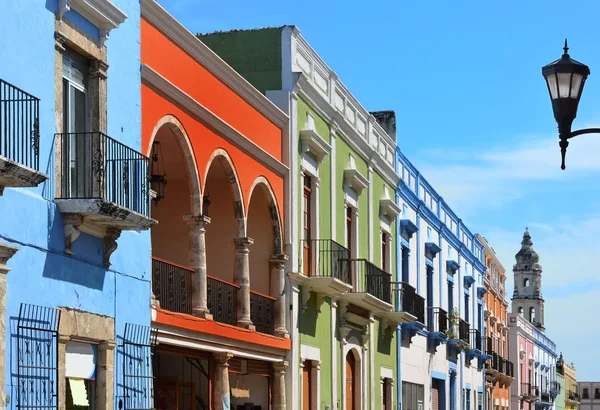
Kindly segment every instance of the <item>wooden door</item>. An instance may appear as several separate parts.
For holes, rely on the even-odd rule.
[[[351,259],[353,257],[352,252],[352,227],[352,208],[348,206],[346,209],[346,246],[349,251],[350,249],[350,255]]]
[[[311,180],[310,176],[304,176],[304,186],[303,209],[303,272],[305,276],[311,276],[311,264],[312,260],[311,249],[311,223],[312,225],[311,206],[312,201],[311,198],[312,193],[311,188]]]
[[[355,369],[356,361],[353,352],[348,352],[346,359],[346,410],[356,410],[355,403],[355,389],[356,385],[355,376]]]
[[[304,361],[303,368],[303,383],[302,402],[302,406],[303,410],[312,410],[312,362],[308,360]]]
[[[384,232],[382,232],[381,237],[381,266],[382,270],[388,272],[387,259],[388,252],[387,245],[388,243],[387,238],[387,234]]]
[[[439,382],[437,379],[433,379],[432,382],[432,410],[440,410],[439,407]]]

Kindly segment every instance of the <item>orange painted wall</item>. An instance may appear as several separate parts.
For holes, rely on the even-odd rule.
[[[282,133],[280,128],[274,124],[200,64],[168,39],[154,26],[142,19],[141,24],[141,62],[151,67],[172,83],[243,134],[278,160],[282,160]]]
[[[221,148],[227,151],[232,160],[238,176],[244,201],[244,205],[247,213],[250,197],[250,190],[256,178],[262,176],[269,180],[278,204],[281,220],[283,222],[284,181],[283,177],[276,174],[248,154],[229,142],[206,126],[167,100],[143,83],[142,88],[142,140],[144,152],[148,152],[151,137],[155,126],[162,117],[169,114],[175,116],[183,125],[192,143],[200,177],[200,183],[203,184],[206,176],[208,163],[212,154],[216,149]]]

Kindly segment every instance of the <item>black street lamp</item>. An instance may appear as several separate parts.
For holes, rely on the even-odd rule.
[[[542,68],[542,73],[546,81],[551,100],[555,119],[558,124],[560,144],[562,159],[561,169],[565,170],[565,157],[567,148],[569,144],[569,139],[581,134],[600,133],[600,128],[593,128],[571,131],[572,124],[577,114],[578,106],[586,80],[590,72],[589,67],[577,61],[572,59],[568,53],[568,46],[567,41],[565,38],[564,53],[561,58],[547,65]]]

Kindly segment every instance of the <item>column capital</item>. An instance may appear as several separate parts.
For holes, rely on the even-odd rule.
[[[115,341],[111,340],[106,340],[98,344],[99,349],[102,350],[112,351],[117,347],[117,343]]]
[[[274,264],[277,268],[283,269],[285,264],[289,259],[288,255],[282,254],[272,254],[270,257],[270,262]],[[280,265],[282,266],[277,266]]]
[[[275,372],[279,372],[281,373],[285,372],[285,371],[288,366],[288,361],[280,361],[282,362],[277,362],[273,363],[273,369]]]
[[[248,251],[250,246],[254,243],[254,239],[247,237],[237,237],[235,238],[234,239],[234,244],[237,251]]]
[[[8,261],[20,248],[13,246],[5,244],[0,244],[0,274],[6,274],[11,270],[6,264]]]
[[[223,351],[225,352],[217,352],[213,353],[213,356],[215,361],[217,365],[224,365],[228,366],[228,361],[234,356],[232,352],[227,351]]]
[[[206,225],[210,224],[211,220],[208,216],[202,215],[185,215],[187,216],[183,216],[183,220],[189,225],[193,227],[200,226],[198,227],[203,227]]]

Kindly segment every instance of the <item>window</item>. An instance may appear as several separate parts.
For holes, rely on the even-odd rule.
[[[408,216],[407,213],[408,215],[408,207],[406,203],[403,203],[403,206],[402,211],[403,215]]]
[[[382,410],[390,410],[393,408],[392,397],[392,379],[388,378],[384,378],[382,384]]]
[[[589,389],[587,388],[583,388],[582,398],[585,399],[589,399]]]
[[[464,300],[465,306],[465,313],[464,317],[466,322],[469,323],[469,312],[470,298],[468,294],[465,294]]]
[[[304,275],[310,276],[311,272],[311,230],[312,219],[311,214],[312,197],[311,182],[311,177],[305,174],[304,179],[303,215],[303,265]]]
[[[389,252],[388,239],[388,235],[387,233],[382,231],[381,236],[381,267],[383,271],[389,272],[388,259]]]
[[[306,360],[303,362],[302,375],[303,373],[302,386],[303,393],[302,396],[302,406],[303,410],[313,410],[313,394],[312,387],[313,383],[312,376],[312,360]]]
[[[402,408],[406,410],[419,410],[424,408],[424,387],[423,385],[406,382],[402,382]]]
[[[530,307],[529,310],[529,321],[532,323],[534,323],[536,318],[535,315],[535,309],[534,307]]]
[[[529,286],[529,279],[525,278],[523,282],[523,286],[526,290]]]
[[[410,251],[408,247],[404,246],[402,246],[402,267],[401,265],[402,273],[402,282],[407,283],[409,283],[409,261]]]
[[[595,397],[593,398],[598,399],[600,398],[600,390],[599,388],[595,388]]]
[[[448,312],[451,313],[454,308],[453,302],[454,303],[453,299],[454,289],[454,285],[452,281],[448,281],[448,290],[447,288],[448,293],[447,298],[448,296]]]
[[[72,342],[68,342],[66,346],[66,360],[65,365],[66,387],[66,410],[95,410],[96,381],[97,346],[89,343]]]
[[[427,240],[430,241],[432,237],[432,231],[431,227],[427,227]]]
[[[352,233],[353,229],[353,213],[352,208],[348,206],[346,209],[346,245],[347,249],[349,249],[351,253],[351,256],[353,256],[352,249],[353,237]]]
[[[62,150],[63,154],[68,156],[68,161],[63,161],[63,173],[66,174],[62,181],[65,194],[75,198],[93,197],[91,184],[87,183],[91,178],[92,169],[91,165],[92,140],[86,137],[85,132],[99,130],[89,130],[88,98],[87,94],[89,87],[89,61],[73,51],[66,49],[62,58],[62,68],[63,100],[62,104],[63,116],[63,133],[68,134],[64,137]]]
[[[522,317],[524,317],[524,311],[523,307],[519,307],[518,310],[518,314]]]

